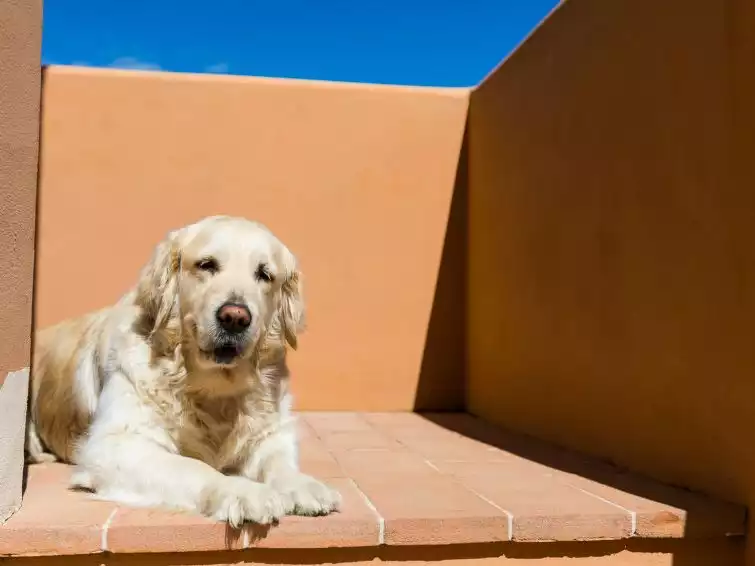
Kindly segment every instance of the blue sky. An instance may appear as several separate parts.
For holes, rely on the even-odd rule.
[[[100,67],[142,68],[186,72],[216,72],[232,74],[433,86],[470,86],[479,82],[503,57],[507,55],[556,4],[556,0],[216,0],[44,0],[43,64],[81,64]]]

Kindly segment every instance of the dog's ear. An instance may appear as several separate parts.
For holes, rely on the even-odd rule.
[[[284,278],[281,288],[280,319],[283,335],[287,343],[295,350],[298,345],[298,336],[305,328],[305,312],[302,288],[302,278],[296,258],[287,248],[284,252]]]
[[[177,302],[178,288],[178,277],[181,259],[178,241],[178,232],[174,231],[168,234],[166,238],[157,245],[150,260],[143,269],[136,290],[136,304],[143,309],[150,327],[149,332],[153,335],[166,327]]]

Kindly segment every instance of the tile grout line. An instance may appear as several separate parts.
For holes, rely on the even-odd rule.
[[[571,487],[585,494],[617,508],[629,514],[630,518],[630,537],[636,536],[637,528],[637,513],[616,503],[580,487],[567,483]]]
[[[514,519],[513,513],[501,507],[491,500],[465,484],[462,483],[463,488],[470,492],[493,507],[506,515],[508,531],[507,536],[507,541],[512,541],[514,532],[513,517]],[[424,461],[429,467],[442,474],[441,470],[430,461],[426,459]]]
[[[401,446],[404,446],[404,444],[392,434],[388,433],[387,431],[376,425],[364,416],[369,413],[367,413],[361,411],[352,413],[357,415],[360,421],[366,424],[369,428],[370,432],[377,434],[387,440],[393,441],[394,442]]]
[[[378,545],[383,546],[385,543],[385,520],[379,512],[376,507],[369,498],[353,479],[354,478],[348,478],[360,495],[367,507],[374,513],[378,520]]]
[[[317,441],[322,441],[319,431],[311,424],[307,418],[308,412],[297,412],[296,416],[299,421],[304,423],[314,436]],[[297,444],[301,445],[302,443],[297,431],[296,438],[297,436]]]
[[[111,525],[119,509],[117,506],[110,514],[103,524],[101,528],[101,552],[109,552],[108,543],[108,532]]]

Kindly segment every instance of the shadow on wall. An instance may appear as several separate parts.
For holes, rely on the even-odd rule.
[[[466,408],[466,309],[468,177],[467,156],[467,136],[465,132],[461,148],[434,295],[428,325],[414,405],[415,411],[460,411]]]

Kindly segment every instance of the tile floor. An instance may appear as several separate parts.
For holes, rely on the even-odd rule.
[[[323,518],[290,517],[266,531],[251,527],[239,531],[197,516],[146,509],[132,509],[90,499],[87,495],[66,490],[70,468],[60,464],[31,466],[24,506],[0,531],[0,556],[88,554],[104,551],[119,553],[204,551],[249,548],[290,548],[365,547],[380,545],[437,545],[507,541],[558,541],[623,539],[630,537],[710,537],[743,533],[745,508],[657,484],[584,457],[520,436],[500,431],[466,414],[365,413],[304,413],[300,415],[301,463],[304,471],[329,481],[343,493],[344,503],[342,512]]]

